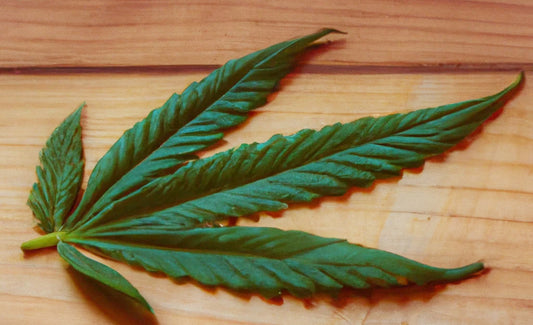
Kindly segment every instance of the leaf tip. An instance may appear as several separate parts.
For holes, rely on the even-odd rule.
[[[76,114],[79,115],[77,114],[81,115],[82,110],[87,106],[86,102],[84,100],[78,107],[75,112],[75,114]]]
[[[449,281],[455,281],[464,279],[473,275],[483,270],[485,267],[483,262],[479,261],[479,262],[474,263],[461,267],[447,270],[445,275],[445,279]]]
[[[142,296],[139,298],[143,299],[139,301],[139,302],[142,306],[152,314],[155,315],[154,309],[152,307]]]
[[[341,34],[348,34],[347,32],[341,31],[337,29],[333,28],[325,27],[320,30],[319,33],[324,33],[324,35],[332,33]]]
[[[522,83],[525,78],[525,71],[523,70],[521,70],[518,76],[514,82],[513,83],[514,86],[516,86]]]
[[[520,72],[516,78],[511,84],[498,94],[496,95],[500,97],[500,99],[506,100],[513,96],[522,88],[524,79],[525,79],[525,73],[524,71],[520,71]]]

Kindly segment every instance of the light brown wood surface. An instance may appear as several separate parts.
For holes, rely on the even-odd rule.
[[[472,1],[450,0],[374,0],[260,1],[222,1],[214,0],[192,1],[123,1],[96,0],[89,3],[81,1],[55,1],[5,0],[1,2],[0,65],[11,67],[34,66],[137,66],[221,64],[230,59],[279,41],[301,35],[321,27],[332,27],[348,32],[350,36],[336,46],[336,50],[325,53],[315,62],[342,64],[370,65],[485,64],[515,65],[530,62],[533,46],[533,3],[528,0],[476,0]]]
[[[527,79],[533,77],[532,5],[527,1],[378,1],[314,2],[308,6],[296,1],[244,3],[238,2],[162,2],[95,1],[90,4],[49,2],[3,1],[0,40],[0,188],[0,324],[431,324],[530,324],[533,314],[533,87]],[[286,295],[280,306],[254,296],[238,296],[221,289],[212,291],[188,282],[178,284],[119,263],[95,257],[118,270],[138,288],[155,309],[156,318],[136,310],[80,277],[51,249],[24,255],[19,247],[23,241],[39,236],[26,201],[35,177],[38,153],[54,128],[83,101],[88,103],[82,117],[87,177],[97,161],[123,131],[193,81],[203,78],[215,65],[276,42],[313,31],[325,25],[348,31],[349,35],[327,37],[335,43],[306,57],[306,63],[282,82],[281,89],[267,105],[254,112],[248,122],[229,133],[217,152],[245,142],[263,141],[275,133],[290,134],[302,128],[317,128],[336,122],[347,122],[364,116],[406,111],[490,95],[507,86],[517,75],[516,67],[526,69],[526,82],[522,90],[505,107],[502,113],[461,147],[426,163],[424,168],[406,171],[402,178],[378,183],[369,190],[354,190],[340,198],[329,198],[310,205],[296,205],[276,218],[264,215],[259,222],[244,221],[239,224],[297,229],[388,250],[435,266],[454,267],[482,259],[491,271],[463,282],[434,288],[382,291],[335,300],[322,296],[303,301]],[[137,67],[118,70],[109,66]]]

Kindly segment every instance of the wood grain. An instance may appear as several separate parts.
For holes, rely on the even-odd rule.
[[[343,40],[334,44],[333,49],[318,57],[316,63],[367,66],[406,66],[449,65],[454,67],[483,66],[518,67],[531,64],[533,52],[533,3],[528,0],[495,1],[491,0],[418,0],[414,1],[380,0],[259,1],[224,1],[214,0],[192,1],[116,1],[98,0],[89,2],[73,1],[56,1],[4,0],[1,5],[0,34],[0,67],[70,66],[68,67],[219,65],[230,59],[286,39],[312,32],[321,27],[333,27],[350,33],[345,37],[330,36],[330,40]]]
[[[209,71],[200,70],[163,73],[84,73],[0,75],[0,232],[0,318],[3,324],[144,324],[148,323],[171,324],[361,324],[528,324],[533,316],[533,213],[533,109],[533,86],[527,81],[521,92],[505,106],[503,113],[489,123],[467,144],[427,163],[423,169],[405,171],[403,178],[379,183],[369,190],[354,190],[342,197],[325,199],[310,205],[296,205],[278,218],[262,217],[258,224],[250,220],[241,223],[309,231],[319,235],[346,238],[353,242],[387,250],[437,266],[452,267],[483,259],[492,270],[482,276],[442,287],[373,292],[365,296],[349,296],[337,301],[321,296],[304,302],[286,295],[281,306],[266,302],[256,296],[237,296],[225,290],[209,291],[192,283],[176,284],[164,277],[155,277],[123,264],[100,259],[120,272],[136,286],[154,307],[157,318],[124,307],[128,304],[77,275],[61,261],[54,248],[24,256],[19,247],[20,243],[38,235],[25,201],[35,177],[34,168],[38,161],[38,152],[53,129],[84,99],[88,105],[82,116],[83,136],[88,174],[95,163],[124,130],[163,102],[172,93],[201,78]],[[263,141],[275,133],[289,134],[303,128],[316,128],[339,121],[346,122],[364,116],[400,112],[480,97],[497,92],[513,80],[516,72],[457,73],[359,74],[339,69],[292,73],[282,84],[282,91],[274,96],[269,104],[255,112],[248,123],[228,133],[225,142],[213,151],[223,150],[244,142]]]
[[[84,100],[88,104],[82,117],[87,179],[96,162],[125,129],[193,81],[203,78],[213,67],[269,45],[328,26],[345,31],[349,34],[328,36],[329,46],[313,51],[304,65],[282,82],[281,90],[268,105],[255,111],[248,123],[228,133],[224,142],[203,156],[246,142],[263,141],[275,133],[290,134],[302,128],[316,128],[365,116],[401,112],[485,96],[501,90],[515,78],[515,70],[526,69],[526,79],[533,77],[533,2],[526,0],[390,0],[246,1],[67,1],[4,0],[0,6],[0,205],[0,324],[453,324],[529,324],[533,318],[533,129],[533,88],[529,81],[498,117],[457,149],[427,162],[424,168],[406,171],[401,179],[379,182],[369,190],[354,190],[339,198],[327,198],[310,205],[296,205],[276,218],[263,215],[259,221],[243,220],[241,224],[297,229],[384,249],[437,266],[452,267],[483,259],[491,271],[478,277],[447,286],[374,291],[363,295],[348,294],[336,300],[321,296],[305,301],[286,296],[281,306],[255,296],[240,296],[222,289],[212,291],[189,282],[178,284],[117,262],[96,258],[118,270],[136,286],[156,310],[156,318],[132,307],[130,303],[77,274],[51,249],[25,255],[18,249],[22,242],[37,236],[30,210],[25,204],[35,173],[39,151],[54,128]]]

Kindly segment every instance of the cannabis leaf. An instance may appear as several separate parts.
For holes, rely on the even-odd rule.
[[[82,181],[84,163],[82,149],[80,119],[82,108],[84,103],[57,128],[53,132],[40,154],[41,166],[37,166],[36,170],[38,182],[34,184],[27,202],[39,222],[39,226],[47,233],[59,230],[76,199]]]
[[[81,151],[80,107],[54,131],[41,155],[42,167],[37,167],[38,181],[31,191],[29,203],[46,235],[23,243],[21,249],[28,250],[57,245],[58,253],[77,271],[133,299],[152,312],[151,307],[135,288],[116,271],[80,253],[71,243],[99,254],[175,278],[190,277],[205,285],[257,292],[267,297],[273,297],[285,290],[296,296],[308,296],[318,292],[336,293],[343,287],[362,288],[399,286],[460,280],[484,268],[481,262],[454,269],[435,268],[394,254],[349,243],[342,239],[324,238],[302,232],[256,227],[222,227],[217,223],[222,219],[284,209],[292,202],[307,202],[322,196],[342,195],[352,186],[367,187],[377,179],[401,175],[402,169],[419,166],[429,157],[443,153],[470,134],[503,105],[519,86],[522,75],[506,89],[489,97],[401,114],[364,118],[345,124],[334,124],[319,130],[303,130],[291,136],[276,135],[264,143],[252,143],[202,159],[197,159],[195,152],[206,148],[222,138],[224,129],[243,123],[249,111],[263,104],[281,78],[288,73],[300,55],[312,42],[336,30],[326,29],[304,37],[282,43],[229,62],[198,83],[193,83],[180,95],[175,94],[160,108],[153,111],[120,138],[96,165],[80,203],[70,215],[81,182],[83,163]]]

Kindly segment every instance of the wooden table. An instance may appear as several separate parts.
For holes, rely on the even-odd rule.
[[[22,242],[38,235],[26,200],[35,176],[38,154],[53,129],[82,101],[88,102],[82,117],[87,177],[97,161],[125,129],[193,81],[201,79],[215,67],[228,60],[281,41],[328,26],[347,31],[348,35],[326,37],[333,43],[308,55],[303,66],[287,77],[270,103],[254,112],[249,122],[229,133],[219,151],[244,142],[263,141],[275,133],[290,134],[302,128],[316,128],[339,121],[346,122],[364,116],[406,111],[490,95],[507,86],[522,69],[528,78],[533,77],[533,5],[529,0],[497,1],[329,1],[201,1],[101,1],[83,2],[6,0],[0,5],[0,151],[0,324],[255,324],[529,324],[533,316],[533,87],[529,81],[498,117],[489,123],[468,144],[426,163],[424,168],[406,171],[402,179],[380,182],[369,190],[354,190],[340,198],[328,198],[311,205],[298,205],[278,218],[264,217],[255,225],[304,230],[323,236],[340,237],[369,246],[387,250],[436,266],[454,267],[482,259],[491,270],[479,277],[441,287],[373,292],[336,301],[323,297],[302,301],[286,295],[281,306],[252,295],[243,297],[221,289],[210,291],[191,283],[176,284],[164,277],[153,276],[123,264],[104,260],[131,281],[154,306],[156,317],[124,308],[124,303],[81,278],[51,249],[24,255],[19,247]]]

